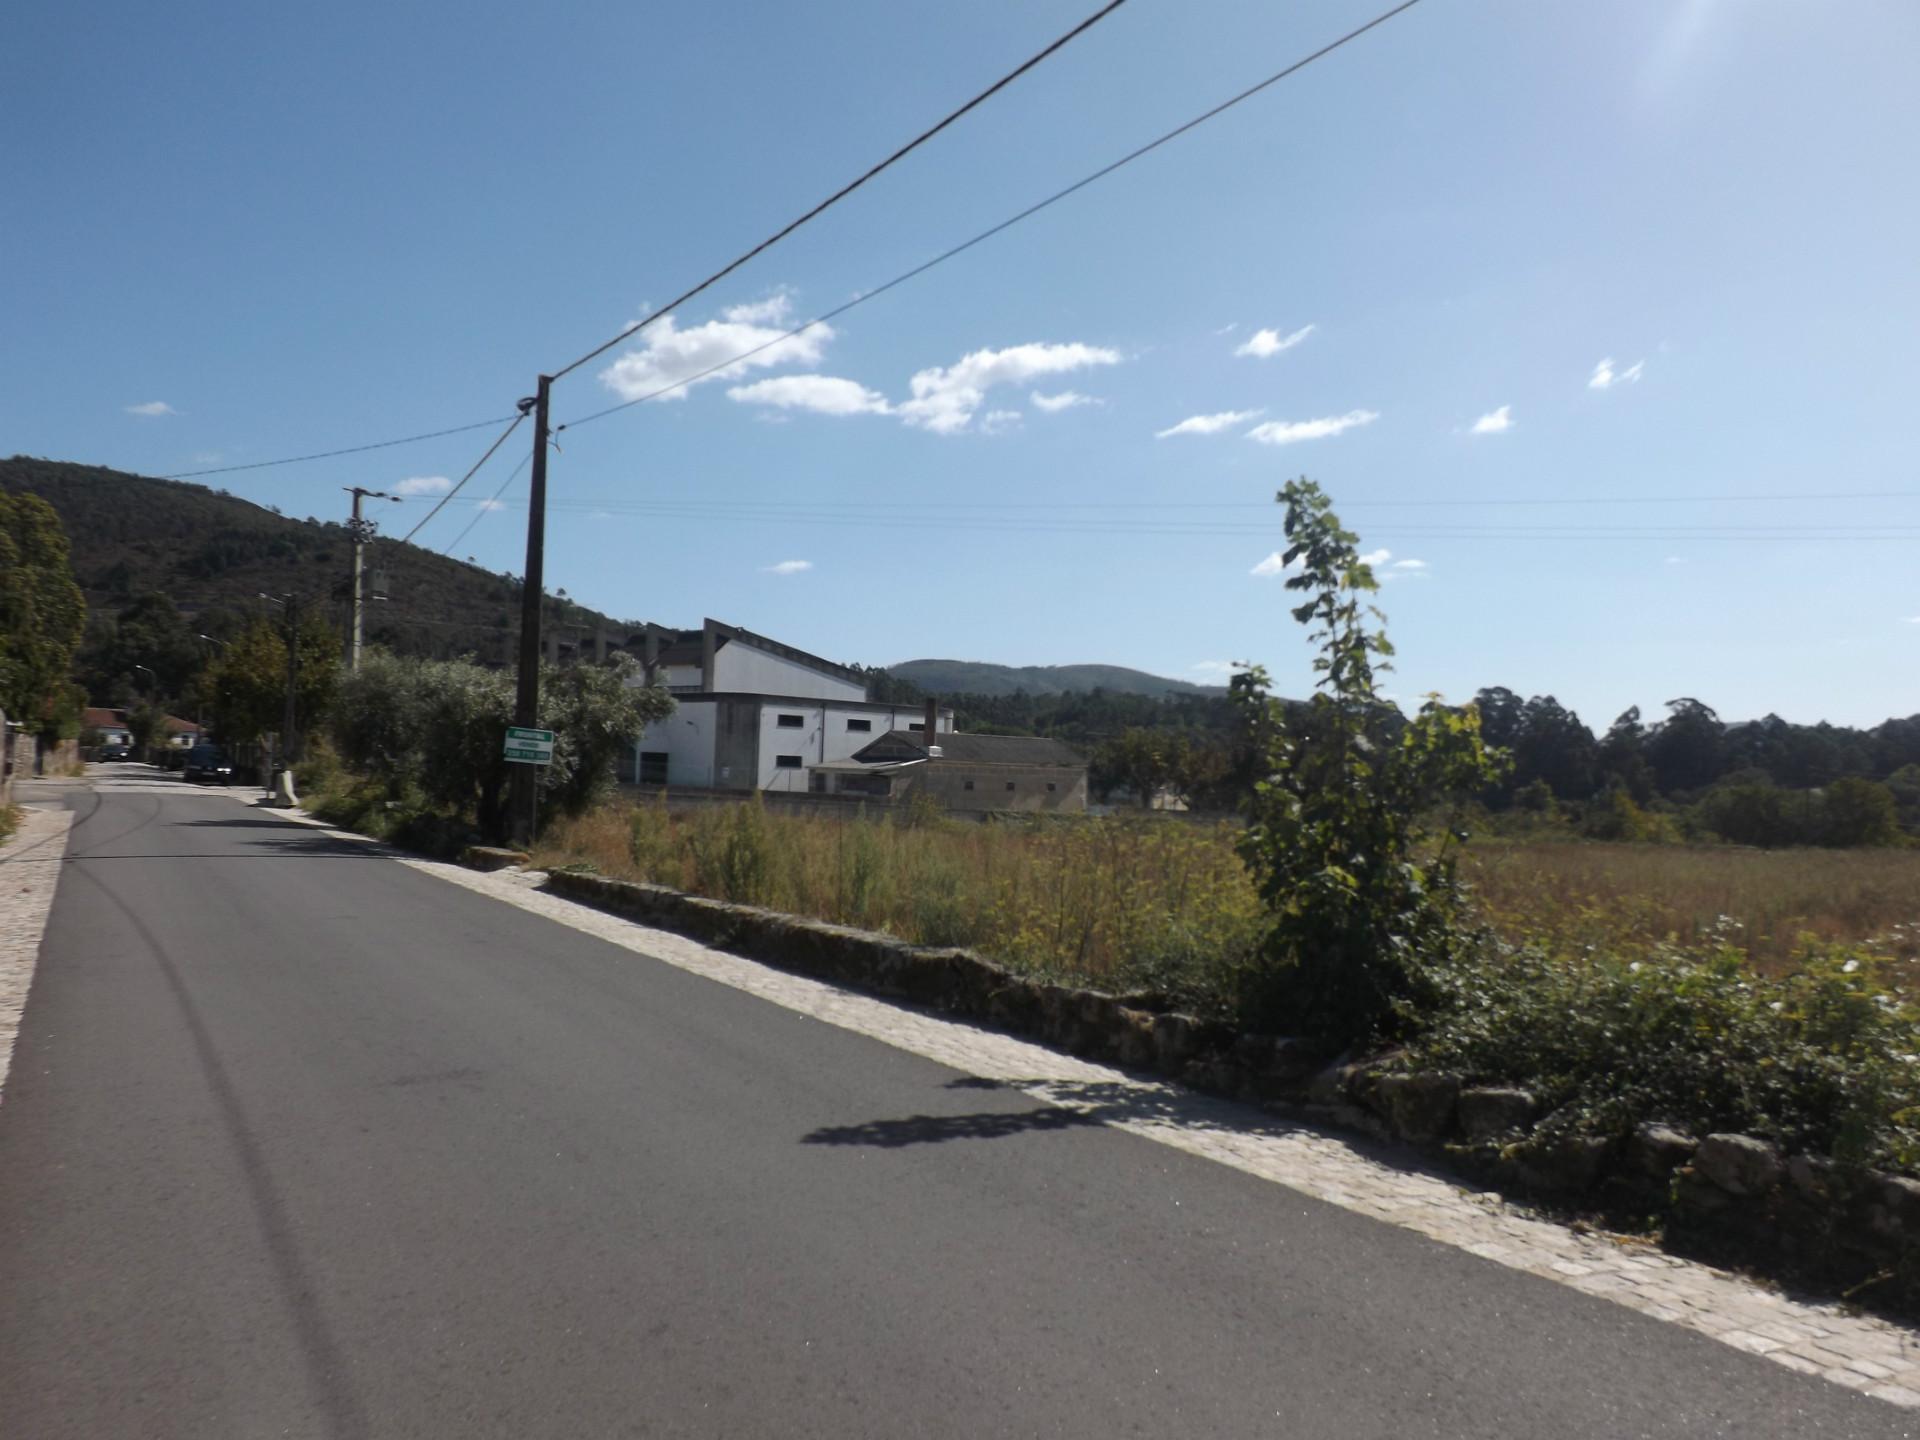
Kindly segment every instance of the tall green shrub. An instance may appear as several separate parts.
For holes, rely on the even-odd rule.
[[[1242,1020],[1259,1028],[1286,1028],[1350,1042],[1390,1031],[1398,1006],[1423,994],[1425,965],[1456,947],[1459,896],[1445,840],[1435,846],[1419,820],[1441,797],[1477,794],[1497,776],[1496,760],[1481,740],[1477,710],[1427,702],[1394,741],[1373,739],[1368,721],[1382,705],[1375,684],[1394,650],[1377,623],[1385,619],[1367,599],[1379,585],[1319,486],[1303,478],[1284,486],[1287,587],[1305,598],[1291,613],[1317,647],[1315,694],[1293,711],[1270,695],[1267,671],[1256,666],[1236,677],[1233,691],[1252,739],[1257,767],[1240,854],[1255,878],[1270,919],[1265,939],[1241,986]]]

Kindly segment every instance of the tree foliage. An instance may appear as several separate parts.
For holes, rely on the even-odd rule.
[[[504,830],[511,765],[503,757],[503,741],[516,707],[513,676],[466,660],[436,661],[399,658],[380,651],[368,651],[358,671],[345,677],[331,733],[344,762],[399,794],[411,787],[430,805],[472,819],[482,833],[495,837]],[[638,742],[646,725],[671,713],[672,702],[664,688],[630,685],[638,670],[637,663],[622,655],[606,666],[545,667],[542,672],[540,726],[556,731],[554,758],[541,779],[544,809],[579,815],[612,787],[617,757]]]
[[[1394,651],[1368,598],[1379,585],[1318,486],[1302,478],[1285,486],[1288,588],[1306,597],[1292,612],[1318,649],[1316,693],[1292,711],[1268,694],[1269,676],[1257,666],[1236,677],[1234,692],[1260,764],[1241,848],[1272,919],[1259,962],[1248,970],[1243,1005],[1246,1021],[1355,1040],[1391,1029],[1398,1006],[1420,995],[1425,967],[1456,946],[1458,893],[1445,843],[1435,847],[1420,821],[1439,800],[1476,793],[1495,777],[1496,761],[1481,738],[1479,712],[1428,701],[1394,740],[1381,744],[1369,730],[1379,703],[1375,681]]]
[[[0,493],[0,710],[29,729],[58,728],[56,712],[65,696],[73,653],[83,634],[86,616],[85,602],[70,565],[68,541],[56,511],[34,495]]]
[[[209,717],[215,733],[228,742],[254,743],[269,733],[277,733],[283,724],[288,681],[288,632],[283,626],[261,617],[238,634],[206,669],[203,680]],[[296,728],[305,732],[325,719],[338,687],[340,668],[340,637],[329,625],[305,616],[299,626],[297,681],[295,688]]]

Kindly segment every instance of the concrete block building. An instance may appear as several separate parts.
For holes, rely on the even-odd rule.
[[[813,767],[815,791],[832,794],[856,794],[895,802],[914,794],[926,795],[950,813],[1021,811],[1084,813],[1088,804],[1087,765],[1071,748],[1056,740],[1037,737],[953,733],[950,728],[928,739],[924,726],[883,734],[845,760],[824,762]]]
[[[708,618],[699,631],[678,631],[650,625],[637,639],[643,671],[634,683],[663,683],[677,700],[674,714],[648,728],[620,778],[647,787],[805,793],[825,786],[811,778],[818,766],[850,758],[877,737],[894,732],[952,732],[952,709],[869,702],[864,678],[856,671],[760,635]]]

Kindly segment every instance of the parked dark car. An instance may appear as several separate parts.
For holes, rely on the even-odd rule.
[[[220,746],[209,743],[201,743],[193,746],[186,756],[183,778],[191,782],[205,781],[231,784],[233,769],[230,759]]]
[[[130,757],[130,748],[125,745],[108,743],[101,746],[98,751],[96,758],[100,761],[127,761]]]

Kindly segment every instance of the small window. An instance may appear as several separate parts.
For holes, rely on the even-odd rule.
[[[963,789],[967,791],[972,791],[975,787],[975,782],[970,779],[963,781]]]
[[[798,755],[789,755],[784,754],[776,756],[775,764],[777,768],[786,769],[802,768],[802,757]]]
[[[804,716],[799,714],[781,713],[777,717],[777,725],[781,728],[801,728],[804,724]]]
[[[1047,782],[1046,788],[1049,792],[1053,792],[1057,790],[1057,784],[1054,782]]]
[[[907,727],[908,730],[914,732],[923,731],[925,727],[923,722],[910,722]]]
[[[669,756],[667,752],[641,752],[639,759],[639,783],[645,785],[662,784],[668,783]]]
[[[1014,791],[1016,787],[1016,782],[1009,780],[1011,781],[1006,782],[1006,791]]]
[[[870,733],[872,729],[872,721],[868,719],[849,718],[846,722],[846,727],[849,732]]]

